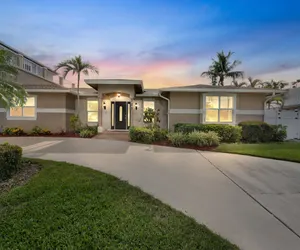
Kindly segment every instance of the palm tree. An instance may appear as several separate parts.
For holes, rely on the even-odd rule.
[[[87,61],[83,61],[81,56],[79,55],[80,56],[75,56],[75,57],[61,62],[55,66],[55,71],[59,70],[60,69],[64,69],[63,76],[65,79],[69,72],[72,72],[73,75],[77,73],[77,115],[79,111],[79,94],[80,76],[82,72],[84,75],[88,75],[90,71],[94,73],[99,73],[98,69]]]
[[[268,82],[264,82],[263,84],[264,88],[275,89],[282,89],[289,84],[283,81],[274,81],[272,78],[272,80]]]
[[[4,50],[0,50],[0,101],[4,106],[5,108],[9,108],[18,106],[22,106],[26,103],[27,97],[27,93],[23,87],[23,86],[17,83],[17,79],[18,71],[13,62],[13,55],[10,51]]]
[[[232,83],[234,86],[239,88],[247,85],[247,83],[245,82],[240,82],[240,83],[234,78],[232,81]]]
[[[254,79],[251,77],[249,77],[247,78],[249,83],[249,87],[254,88],[256,88],[258,86],[262,86],[262,81],[259,79]],[[245,83],[247,84],[246,81]]]
[[[225,55],[223,51],[217,53],[217,59],[211,59],[213,60],[212,64],[209,68],[209,70],[202,73],[201,76],[209,77],[211,80],[218,79],[218,85],[220,86],[224,86],[224,80],[227,78],[232,78],[234,79],[241,78],[245,75],[243,71],[234,71],[234,70],[237,66],[241,64],[241,62],[237,60],[232,61],[231,63],[230,58],[234,53],[234,52],[229,51],[227,55]]]

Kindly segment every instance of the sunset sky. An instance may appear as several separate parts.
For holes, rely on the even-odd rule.
[[[1,2],[1,17],[0,40],[51,67],[62,60],[79,54],[99,68],[100,72],[99,76],[90,75],[89,77],[142,79],[146,88],[150,88],[209,83],[207,79],[200,77],[201,72],[206,71],[217,51],[226,51],[230,50],[235,52],[234,58],[242,61],[240,68],[245,71],[246,75],[260,78],[264,80],[270,79],[292,81],[300,78],[300,2],[295,0],[201,0],[68,0],[8,0]]]

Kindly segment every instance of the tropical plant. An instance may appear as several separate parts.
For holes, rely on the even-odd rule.
[[[248,79],[248,83],[246,82],[244,82],[245,84],[252,88],[255,88],[259,86],[262,86],[262,81],[259,79],[254,79],[251,77],[246,78]]]
[[[293,88],[297,88],[299,83],[300,83],[300,79],[295,80],[297,81],[292,82],[292,86]]]
[[[4,106],[5,108],[9,108],[19,106],[23,106],[26,102],[27,94],[23,86],[17,83],[17,79],[18,71],[13,62],[13,55],[10,51],[4,50],[0,50],[0,101]]]
[[[232,83],[235,87],[243,87],[247,86],[247,83],[245,82],[238,82],[235,78],[234,80],[233,78]]]
[[[55,66],[55,71],[60,70],[58,69],[63,69],[63,76],[65,79],[69,72],[72,72],[73,75],[77,73],[77,115],[79,111],[79,106],[80,102],[79,101],[79,94],[80,76],[82,72],[84,75],[88,75],[90,71],[94,73],[99,73],[98,69],[87,61],[83,61],[81,56],[79,55],[80,56],[75,56],[75,57],[61,62]]]
[[[217,53],[217,59],[212,59],[213,63],[209,67],[208,71],[203,72],[201,75],[202,76],[210,78],[212,81],[212,85],[215,85],[224,86],[224,81],[226,78],[230,78],[234,79],[241,78],[245,75],[243,71],[234,71],[234,70],[237,66],[241,64],[241,61],[235,60],[231,63],[230,59],[234,52],[229,51],[226,55],[223,51]]]
[[[275,89],[283,89],[286,85],[287,87],[288,83],[284,81],[280,80],[282,81],[274,81],[273,79],[270,81],[264,82],[263,85],[264,88]]]

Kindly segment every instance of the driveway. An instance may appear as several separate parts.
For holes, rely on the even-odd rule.
[[[211,229],[242,248],[250,250],[299,249],[300,243],[300,194],[300,164],[252,157],[209,152],[199,152],[191,150],[137,144],[121,141],[78,139],[42,138],[0,138],[0,143],[6,141],[18,144],[23,147],[25,156],[69,162],[85,166],[111,174],[123,179],[149,193],[164,202],[196,219],[200,223],[207,225]]]

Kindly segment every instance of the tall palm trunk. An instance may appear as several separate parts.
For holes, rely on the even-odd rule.
[[[77,88],[77,113],[76,111],[77,115],[79,115],[79,106],[80,104],[79,91],[80,77],[80,73],[78,73],[78,77]]]

